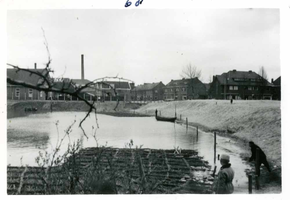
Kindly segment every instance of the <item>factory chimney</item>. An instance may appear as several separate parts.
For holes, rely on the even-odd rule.
[[[81,58],[81,79],[84,80],[84,56],[82,53]]]
[[[37,63],[34,63],[34,68],[37,69]]]

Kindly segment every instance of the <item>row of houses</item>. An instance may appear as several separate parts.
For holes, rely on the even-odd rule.
[[[166,85],[161,82],[153,83],[146,83],[135,86],[133,82],[120,80],[107,80],[105,79],[95,82],[88,87],[82,90],[80,94],[82,98],[89,100],[110,101],[115,101],[117,98],[122,101],[158,101],[163,100],[167,101],[178,100],[203,99],[260,99],[281,100],[281,77],[269,82],[253,71],[243,71],[231,70],[231,71],[218,75],[213,76],[212,82],[208,84],[201,82],[198,78],[186,79],[172,80]],[[91,82],[83,77],[80,79],[71,79],[67,78],[55,79],[51,79],[54,88],[64,92],[46,92],[7,83],[7,100],[45,100],[49,99],[62,100],[80,100],[75,97],[65,94],[65,91],[71,92],[75,91],[77,87],[83,86]],[[40,76],[29,72],[15,69],[7,69],[7,78],[34,85],[45,84]],[[38,69],[30,69],[30,70],[42,74],[46,73],[45,69]],[[115,91],[118,95],[116,96]]]

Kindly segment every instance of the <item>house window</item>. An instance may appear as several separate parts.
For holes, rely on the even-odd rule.
[[[155,93],[158,93],[158,90],[155,90]]]
[[[176,88],[177,93],[179,90],[179,88]]]
[[[249,86],[248,89],[249,90],[254,90],[254,87]]]
[[[173,92],[173,89],[169,90],[172,92]]]
[[[30,89],[28,91],[28,97],[31,98],[33,97],[33,91],[34,90]]]
[[[234,90],[238,90],[238,86],[234,86]]]
[[[17,88],[15,90],[15,97],[20,97],[20,90],[21,89]]]
[[[182,88],[182,91],[186,91],[185,88]]]
[[[43,91],[40,91],[40,95],[39,93],[40,97],[43,97]]]
[[[165,89],[165,92],[167,92],[167,89]]]
[[[233,90],[233,86],[229,86],[229,90]]]

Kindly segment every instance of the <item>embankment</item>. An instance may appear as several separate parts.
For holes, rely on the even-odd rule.
[[[61,111],[83,111],[85,112],[89,110],[89,106],[85,102],[79,101],[7,101],[7,118],[9,118],[25,116],[32,113],[39,113]],[[97,109],[98,113],[107,114],[118,116],[145,116],[143,115],[134,115],[134,113],[129,111],[139,108],[142,104],[125,104],[121,101],[118,105],[116,111],[114,109],[116,106],[116,102],[97,102]],[[36,108],[38,111],[25,111],[25,107],[27,109]]]
[[[161,116],[169,116],[171,117],[175,115],[175,110],[179,119],[181,114],[184,121],[188,117],[189,124],[194,126],[198,125],[202,129],[206,131],[216,131],[222,134],[239,139],[243,142],[252,141],[261,147],[266,154],[269,160],[276,165],[281,166],[281,118],[280,101],[235,101],[231,105],[230,101],[222,100],[192,100],[190,101],[180,101],[157,103],[150,103],[136,110],[138,112],[154,115],[156,109],[161,112]]]

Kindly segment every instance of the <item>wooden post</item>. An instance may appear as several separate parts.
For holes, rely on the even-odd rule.
[[[216,164],[216,132],[214,132],[214,164]]]
[[[188,118],[186,118],[186,127],[188,130]]]
[[[213,177],[215,177],[216,170],[217,166],[215,166],[213,172]]]
[[[259,180],[259,176],[257,175],[255,175],[255,186],[256,190],[259,190],[260,188]]]
[[[196,128],[196,135],[197,133],[196,137],[196,141],[198,141],[198,133],[199,135],[198,130],[198,125]]]
[[[175,107],[175,117],[177,118],[176,108],[176,104]]]
[[[256,175],[260,176],[260,164],[259,166],[260,160],[260,152],[259,148],[256,148],[256,157],[255,161],[256,159],[255,166]]]
[[[180,121],[182,119],[182,115],[180,113]]]
[[[249,194],[252,194],[252,175],[249,175],[248,178],[248,188]]]

